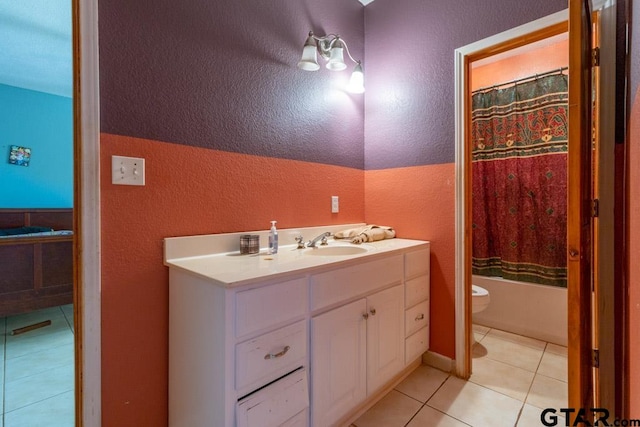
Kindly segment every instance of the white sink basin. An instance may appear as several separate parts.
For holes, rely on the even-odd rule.
[[[344,256],[362,254],[368,252],[369,248],[361,246],[317,246],[319,247],[306,249],[304,252],[306,255],[321,256]]]

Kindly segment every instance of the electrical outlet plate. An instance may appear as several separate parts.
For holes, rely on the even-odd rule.
[[[339,211],[339,197],[337,196],[332,196],[331,199],[331,212],[334,213],[338,213]]]
[[[112,156],[112,183],[118,185],[124,185],[145,186],[145,158],[138,158],[119,156]]]

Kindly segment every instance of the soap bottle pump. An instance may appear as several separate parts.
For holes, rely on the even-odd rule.
[[[269,234],[268,253],[271,254],[276,254],[278,251],[278,232],[276,228],[276,225],[277,221],[273,220],[275,221],[271,221],[271,226]]]

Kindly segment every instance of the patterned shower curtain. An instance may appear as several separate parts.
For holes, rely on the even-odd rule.
[[[472,187],[473,233],[472,272],[476,274],[541,284],[566,287],[567,146],[568,128],[568,108],[567,75],[554,74],[506,88],[477,93],[472,98]]]

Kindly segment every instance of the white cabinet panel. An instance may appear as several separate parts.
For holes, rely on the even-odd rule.
[[[303,368],[250,395],[238,403],[236,410],[238,427],[279,427],[289,422],[292,418],[309,407],[307,373]],[[289,424],[293,425],[306,425],[304,424]]]
[[[400,284],[403,278],[403,259],[402,254],[382,259],[315,275],[311,277],[311,307],[312,311],[359,296],[363,296],[376,290],[395,283]]]
[[[423,328],[406,339],[405,343],[406,347],[406,365],[411,363],[420,357],[424,353],[428,350],[429,346],[429,327],[425,327]]]
[[[405,322],[406,331],[405,336],[409,336],[429,324],[429,301],[424,301],[406,311]]]
[[[284,422],[280,427],[305,427],[309,426],[309,409],[307,408],[290,419]]]
[[[430,288],[429,283],[429,275],[423,275],[406,281],[406,294],[405,299],[406,307],[412,307],[416,304],[422,301],[429,299]]]
[[[410,279],[420,275],[427,275],[430,270],[430,249],[423,249],[416,251],[408,252],[405,256],[405,278]]]
[[[293,370],[298,367],[304,362],[307,351],[307,330],[306,321],[302,320],[294,324],[260,336],[254,339],[236,345],[236,387],[241,393],[248,388],[247,392],[258,388]]]
[[[371,394],[390,380],[403,369],[405,360],[404,353],[405,349],[404,342],[404,286],[399,285],[367,297],[367,306],[369,315],[367,321],[367,393]]]
[[[312,356],[311,361],[312,383],[312,412],[313,426],[320,427],[331,426],[366,398],[366,320],[363,316],[367,309],[366,300],[362,299],[312,318]]]
[[[306,314],[308,295],[308,289],[306,277],[245,291],[238,292],[236,296],[236,336],[240,337],[297,317]]]

